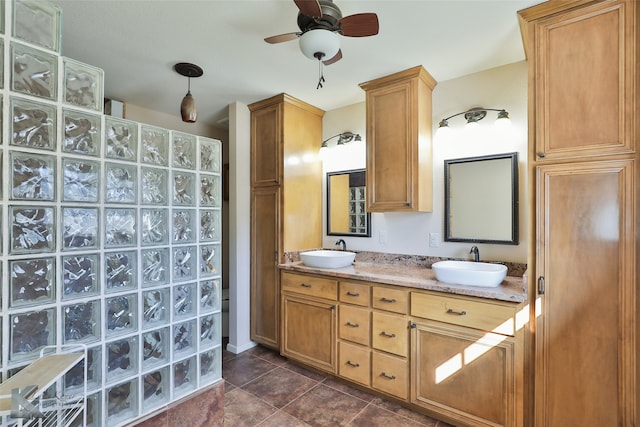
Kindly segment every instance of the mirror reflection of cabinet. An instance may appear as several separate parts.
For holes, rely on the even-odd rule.
[[[366,237],[371,237],[370,222],[370,213],[366,212],[366,201],[365,168],[356,170],[333,172],[327,173],[327,235],[359,236]]]
[[[519,214],[518,187],[518,157],[516,152],[510,153],[448,160],[444,160],[445,186],[445,241],[505,244],[518,245],[518,218]]]

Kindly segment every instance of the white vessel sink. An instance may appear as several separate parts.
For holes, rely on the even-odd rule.
[[[456,285],[463,285],[483,287],[496,287],[500,285],[506,276],[507,270],[506,265],[479,262],[459,261],[440,261],[433,264],[432,268],[438,281],[449,284]]]
[[[348,266],[352,264],[355,258],[356,253],[345,251],[323,250],[314,250],[300,253],[300,257],[303,264],[310,267],[323,268],[340,268]]]

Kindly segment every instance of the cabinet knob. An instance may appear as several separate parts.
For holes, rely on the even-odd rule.
[[[311,288],[312,286],[312,285],[304,283],[301,283],[300,286],[306,288]]]
[[[382,302],[391,303],[395,303],[398,301],[395,299],[389,299],[387,298],[384,297],[380,298],[381,303]]]
[[[467,314],[466,311],[457,311],[452,309],[448,309],[446,312],[447,314],[451,314],[456,315],[463,316]]]
[[[346,292],[347,297],[348,296],[354,297],[358,297],[361,295],[358,293],[356,293],[350,291]]]
[[[357,363],[354,363],[349,360],[345,363],[348,365],[354,367],[358,367],[361,366]]]
[[[382,336],[389,338],[395,338],[396,336],[396,334],[392,333],[393,334],[389,334],[384,331],[383,331],[379,334]]]
[[[538,155],[539,158],[544,158],[546,157],[546,153],[542,152],[539,152]]]
[[[346,326],[356,328],[360,327],[359,326],[359,324],[355,323],[357,324],[352,323],[349,321],[347,321],[346,324]]]

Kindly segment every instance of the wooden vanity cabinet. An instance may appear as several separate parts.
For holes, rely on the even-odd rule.
[[[374,212],[406,211],[411,212],[432,212],[432,149],[431,145],[432,123],[432,91],[437,83],[421,65],[398,73],[360,84],[361,88],[366,92],[367,165],[366,169],[367,211]]]
[[[522,352],[523,332],[515,329],[517,314],[521,308],[516,304],[487,302],[426,292],[411,292],[412,333],[411,338],[411,375],[412,379],[411,402],[444,417],[452,422],[467,426],[523,426],[523,400],[522,393],[523,361]]]
[[[282,339],[280,351],[282,355],[330,373],[336,373],[336,316],[337,282],[331,279],[285,272],[282,272],[282,308],[281,312],[282,320]]]
[[[523,427],[523,327],[528,317],[527,305],[420,290],[413,288],[352,280],[340,280],[328,275],[303,274],[282,270],[281,274],[282,290],[282,355],[334,374],[415,409],[460,426]],[[332,364],[331,359],[337,346],[337,363]],[[337,329],[335,325],[335,305],[337,305]]]
[[[251,241],[250,258],[251,320],[250,335],[252,340],[269,347],[277,349],[280,344],[280,289],[278,264],[285,262],[285,252],[302,249],[320,247],[322,243],[322,167],[319,160],[284,163],[285,158],[302,158],[310,152],[318,152],[322,139],[322,123],[323,111],[285,94],[281,94],[250,105],[251,117]]]

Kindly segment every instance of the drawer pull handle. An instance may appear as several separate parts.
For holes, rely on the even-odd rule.
[[[390,380],[395,380],[396,378],[396,376],[394,375],[389,375],[384,372],[381,372],[381,376]]]
[[[380,301],[388,303],[395,303],[398,301],[395,299],[389,299],[385,297],[381,297],[383,298],[380,298]]]
[[[451,314],[462,316],[463,316],[467,314],[466,311],[456,311],[452,309],[448,309],[446,312],[446,313]]]
[[[390,338],[395,338],[396,336],[396,334],[392,333],[393,334],[389,334],[384,331],[383,331],[379,334],[382,336]]]
[[[360,295],[360,294],[356,292],[356,293],[349,291],[345,294],[348,296],[355,297],[359,297]]]
[[[306,288],[311,288],[312,286],[312,285],[304,283],[301,283],[300,286]]]
[[[356,328],[360,327],[359,326],[359,324],[355,323],[356,324],[349,322],[351,321],[347,321],[346,324],[346,326]]]
[[[356,368],[360,366],[358,363],[354,363],[349,360],[345,363],[348,365],[353,367],[357,367]]]

